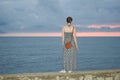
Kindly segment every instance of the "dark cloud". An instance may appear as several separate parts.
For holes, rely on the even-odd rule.
[[[2,34],[7,33],[5,32],[1,30],[0,29],[0,34]]]
[[[74,21],[72,22],[75,24],[84,24],[82,25],[91,24],[105,24],[114,23],[119,24],[120,22],[120,4],[119,6],[120,0],[80,0],[1,0],[0,5],[0,30],[2,30],[4,32],[48,32],[54,32],[61,31],[61,27],[64,23],[65,25],[65,20],[67,16],[72,16]],[[99,30],[96,29],[92,30],[88,29],[85,25],[84,27],[78,29],[85,31],[99,31]],[[120,31],[119,29],[108,29],[104,28],[100,30],[101,31]]]

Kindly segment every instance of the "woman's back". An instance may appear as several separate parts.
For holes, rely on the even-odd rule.
[[[73,28],[73,26],[68,24],[65,26],[64,27],[64,32],[72,32]]]
[[[64,32],[64,35],[65,43],[69,41],[73,40],[73,36],[72,32]]]

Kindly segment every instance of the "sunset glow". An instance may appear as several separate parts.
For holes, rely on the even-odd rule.
[[[25,37],[23,36],[28,37],[26,36],[31,37],[29,36],[33,37],[31,36],[36,37],[60,37],[61,35],[61,33],[57,32],[55,33],[12,33],[4,34],[0,34],[0,36],[10,36],[23,37],[21,36]],[[80,37],[96,37],[99,36],[97,37],[102,36],[120,36],[120,32],[77,32],[77,36]]]

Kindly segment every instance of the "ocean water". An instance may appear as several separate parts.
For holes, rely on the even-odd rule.
[[[8,74],[25,73],[29,73],[48,72],[57,72],[63,69],[62,52],[62,47],[61,42],[62,44],[61,37],[0,37],[0,74]],[[77,53],[77,71],[96,70],[116,69],[120,69],[120,37],[78,37],[77,39],[78,41],[79,49]]]

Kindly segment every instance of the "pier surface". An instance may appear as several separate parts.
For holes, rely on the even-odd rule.
[[[81,71],[69,73],[65,73],[53,72],[37,73],[30,73],[16,74],[0,75],[0,80],[120,80],[120,69],[118,70],[101,70],[87,71]]]

